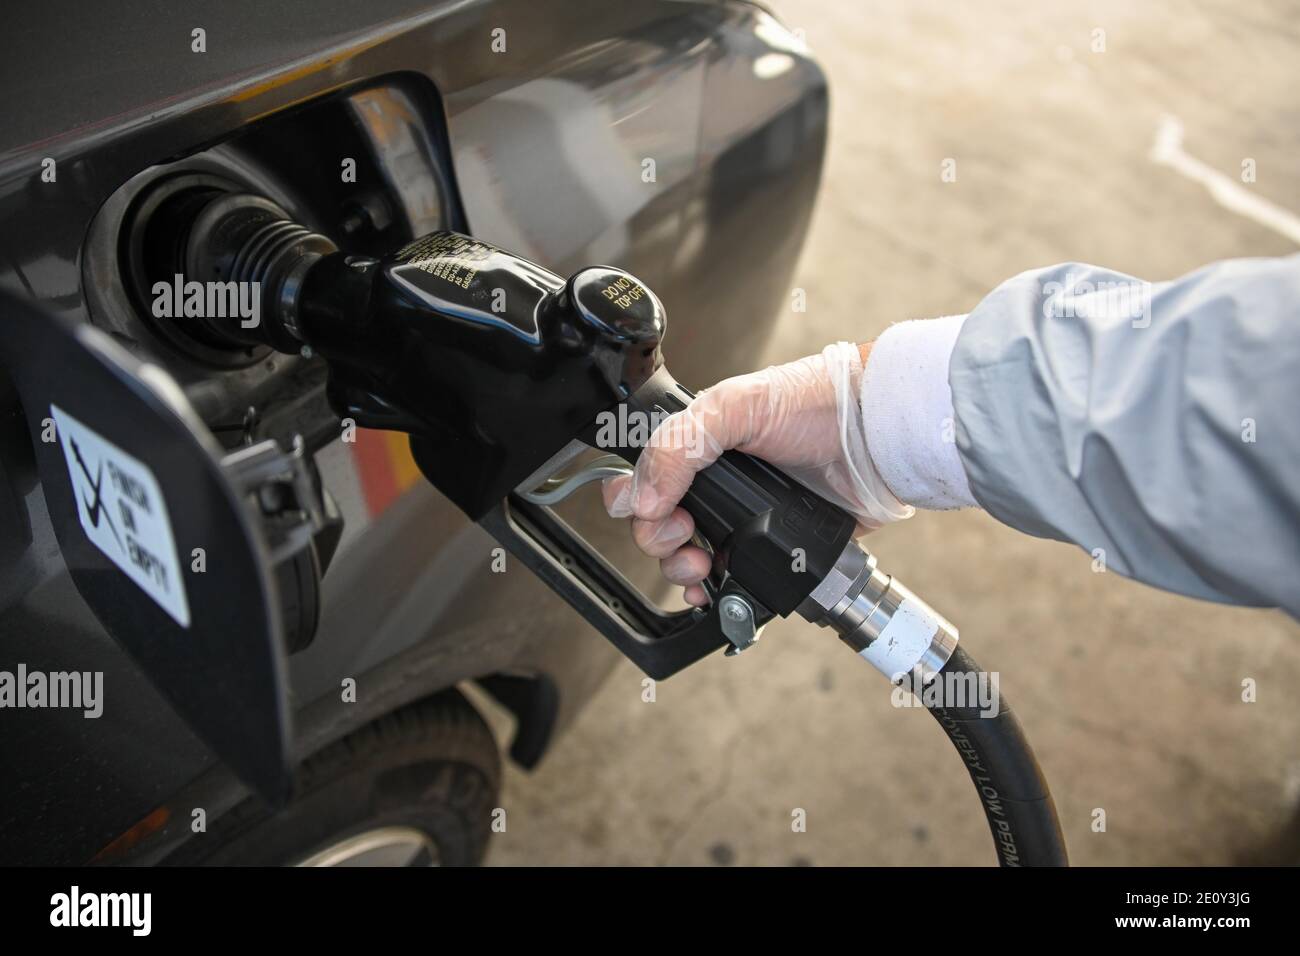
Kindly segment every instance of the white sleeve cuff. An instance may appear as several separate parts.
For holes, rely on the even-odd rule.
[[[907,321],[890,326],[872,345],[862,379],[861,398],[868,452],[885,484],[903,502],[925,509],[946,510],[976,506],[957,450],[954,413],[948,374],[951,356],[966,315]]]

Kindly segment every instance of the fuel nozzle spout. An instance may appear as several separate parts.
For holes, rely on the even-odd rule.
[[[252,288],[259,304],[256,323],[238,316],[205,314],[197,316],[197,336],[213,345],[235,348],[263,345],[285,352],[298,352],[304,343],[296,322],[296,304],[306,272],[319,260],[338,251],[332,240],[295,222],[286,211],[266,198],[243,193],[222,193],[202,207],[189,229],[182,252],[186,279],[204,282],[235,283]]]

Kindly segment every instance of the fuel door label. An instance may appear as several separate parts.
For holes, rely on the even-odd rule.
[[[190,614],[170,521],[161,490],[150,468],[53,404],[50,408],[67,465],[81,524],[90,541],[184,628],[190,627]]]

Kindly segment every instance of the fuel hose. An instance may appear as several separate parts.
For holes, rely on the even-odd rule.
[[[829,573],[798,610],[805,619],[835,631],[844,642],[893,683],[910,691],[933,715],[959,753],[977,791],[994,840],[1001,866],[1068,866],[1064,840],[1047,784],[1019,723],[1001,694],[997,674],[983,671],[959,644],[957,629],[897,579],[879,568],[875,557],[849,541]]]
[[[911,675],[909,688],[927,708],[958,751],[979,797],[993,838],[1000,865],[1009,867],[1068,866],[1068,855],[1051,794],[1020,724],[999,690],[997,681],[983,671],[962,647],[956,648],[936,679],[921,687],[920,675]],[[952,689],[972,685],[982,680],[989,692],[974,702],[969,693],[958,703]]]

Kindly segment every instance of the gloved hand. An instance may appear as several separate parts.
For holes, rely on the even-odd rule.
[[[662,421],[643,451],[632,476],[606,479],[603,488],[605,506],[612,517],[631,517],[634,542],[650,556],[661,559],[661,571],[669,581],[686,587],[685,600],[698,606],[708,603],[700,583],[707,577],[711,563],[706,551],[686,544],[694,532],[693,518],[678,504],[696,473],[714,462],[726,450],[735,449],[775,464],[812,490],[858,517],[860,533],[911,515],[914,509],[898,500],[881,479],[866,449],[859,392],[868,346],[860,347],[843,342],[828,346],[821,354],[725,380],[700,394],[688,408]]]

